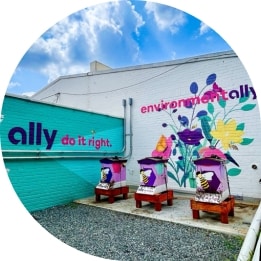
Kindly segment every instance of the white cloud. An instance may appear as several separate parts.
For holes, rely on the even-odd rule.
[[[182,12],[174,8],[170,8],[166,6],[150,2],[146,2],[145,8],[146,8],[148,14],[152,14],[159,29],[160,30],[168,30],[173,34],[174,34],[179,31],[180,26],[184,25],[186,21],[186,20],[184,12]]]
[[[110,42],[111,38],[120,39],[123,37],[129,37],[134,32],[138,34],[139,27],[144,24],[142,17],[136,11],[129,1],[115,1],[111,2],[95,5],[80,11],[64,19],[56,24],[34,43],[30,51],[33,58],[28,59],[28,66],[31,66],[31,62],[34,58],[39,59],[37,70],[48,77],[48,82],[52,81],[62,75],[87,72],[89,64],[92,60],[96,60],[98,55],[102,55],[103,46]],[[133,57],[137,57],[139,50],[138,46],[133,46],[131,50],[134,50]],[[126,28],[126,21],[128,24]],[[132,39],[134,45],[135,43]]]
[[[210,30],[210,27],[205,24],[206,23],[201,22],[199,32],[200,36],[206,33]]]
[[[19,87],[20,85],[20,83],[18,82],[11,81],[8,86],[8,89],[11,89],[15,87]]]
[[[142,16],[135,11],[135,8],[132,4],[131,7],[131,14],[133,15],[135,23],[134,27],[135,29],[136,34],[139,35],[139,28],[143,26],[145,23],[145,22],[142,17]],[[130,3],[129,1],[128,3]]]
[[[174,51],[172,51],[171,54],[171,59],[173,60],[177,59],[176,58],[177,53]]]
[[[36,93],[34,92],[24,92],[26,93],[22,93],[22,96],[30,97],[34,95]]]
[[[96,49],[99,44],[99,35],[102,31],[106,30],[110,30],[112,33],[122,35],[121,26],[120,21],[115,19],[119,16],[119,2],[111,2],[100,5],[97,5],[85,10],[80,12],[83,19],[83,21],[80,25],[80,32],[84,35],[91,52],[94,53]]]

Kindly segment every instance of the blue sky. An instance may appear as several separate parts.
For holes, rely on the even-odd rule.
[[[38,91],[60,76],[88,72],[90,62],[96,60],[107,65],[112,68],[117,68],[171,60],[194,56],[202,54],[229,50],[231,49],[224,39],[211,28],[196,17],[169,6],[157,3],[142,1],[114,1],[91,6],[74,13],[60,21],[46,31],[34,42],[21,59],[11,78],[7,91],[9,93],[25,95],[29,96]]]

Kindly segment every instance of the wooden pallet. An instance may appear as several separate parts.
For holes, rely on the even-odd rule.
[[[135,201],[136,199],[136,208],[141,208],[142,206],[142,201],[146,201],[154,204],[154,207],[155,211],[161,211],[162,207],[162,202],[167,201],[167,205],[170,206],[174,205],[173,204],[173,199],[174,195],[173,190],[168,190],[161,193],[153,195],[137,193],[137,191],[134,195]]]
[[[199,219],[200,217],[199,210],[209,212],[220,213],[220,217],[221,223],[229,224],[228,223],[228,216],[234,216],[234,209],[235,201],[233,196],[229,196],[229,197],[220,203],[219,204],[215,203],[211,203],[205,202],[196,201],[193,199],[190,200],[190,203],[192,211],[193,219]]]
[[[108,202],[112,204],[115,200],[115,197],[122,194],[123,195],[123,199],[127,199],[128,197],[129,190],[129,186],[123,186],[125,187],[121,187],[112,189],[105,189],[95,188],[95,194],[96,202],[100,202],[101,198],[101,195],[108,196]]]

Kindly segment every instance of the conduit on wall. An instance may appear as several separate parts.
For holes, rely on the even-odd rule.
[[[129,114],[129,133],[127,134],[125,132],[125,139],[127,135],[128,136],[129,136],[129,143],[130,141],[129,148],[129,152],[127,156],[124,156],[125,159],[129,159],[131,157],[133,149],[133,143],[132,145],[133,137],[132,120],[133,116],[132,118],[132,108],[131,110],[133,103],[133,99],[131,98],[129,98],[129,105],[130,109]]]
[[[122,104],[124,109],[124,115],[123,138],[123,148],[119,151],[110,151],[112,152],[104,151],[80,151],[72,150],[74,151],[67,150],[59,151],[55,150],[51,151],[47,150],[2,150],[3,155],[3,159],[16,159],[14,160],[23,159],[33,159],[64,158],[94,158],[113,157],[119,155],[123,158],[128,159],[132,154],[132,139],[133,135],[132,130],[132,109],[133,99],[129,97],[129,109],[130,107],[129,116],[129,133],[126,132],[127,118],[127,111],[126,107],[127,103],[125,99],[122,100]],[[9,153],[13,154],[16,153],[21,154],[19,153],[37,154],[30,156],[5,156]],[[128,155],[125,155],[127,148],[126,146],[127,142],[127,136],[129,136],[129,151]],[[62,155],[40,155],[42,154],[64,154]],[[71,153],[73,155],[67,155]]]

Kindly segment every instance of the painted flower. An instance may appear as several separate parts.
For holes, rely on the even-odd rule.
[[[226,123],[221,120],[218,120],[216,130],[212,130],[211,133],[211,135],[216,139],[221,141],[222,147],[226,150],[230,148],[228,147],[232,144],[237,143],[241,143],[243,139],[242,137],[244,133],[242,130],[237,130],[237,124],[235,120],[230,120],[230,121]]]
[[[220,95],[222,95],[223,89],[216,84],[218,83],[214,83],[212,87],[212,90],[206,91],[203,95],[204,98],[207,99],[213,99],[219,96]]]
[[[188,145],[199,145],[201,139],[204,138],[202,134],[202,130],[199,128],[193,130],[187,129],[186,129],[181,132],[179,132],[177,133],[181,141]]]
[[[201,148],[198,152],[201,157],[211,157],[216,156],[222,159],[227,159],[224,153],[220,150],[219,149],[212,146],[208,147],[205,147]]]
[[[186,125],[187,127],[189,123],[189,119],[185,116],[182,116],[180,115],[179,114],[178,119],[181,125],[185,127]]]
[[[172,143],[173,137],[171,136],[168,138],[167,138],[163,135],[162,134],[158,141],[155,149],[153,150],[151,155],[154,157],[161,157],[165,159],[168,159],[170,156],[172,148]]]

